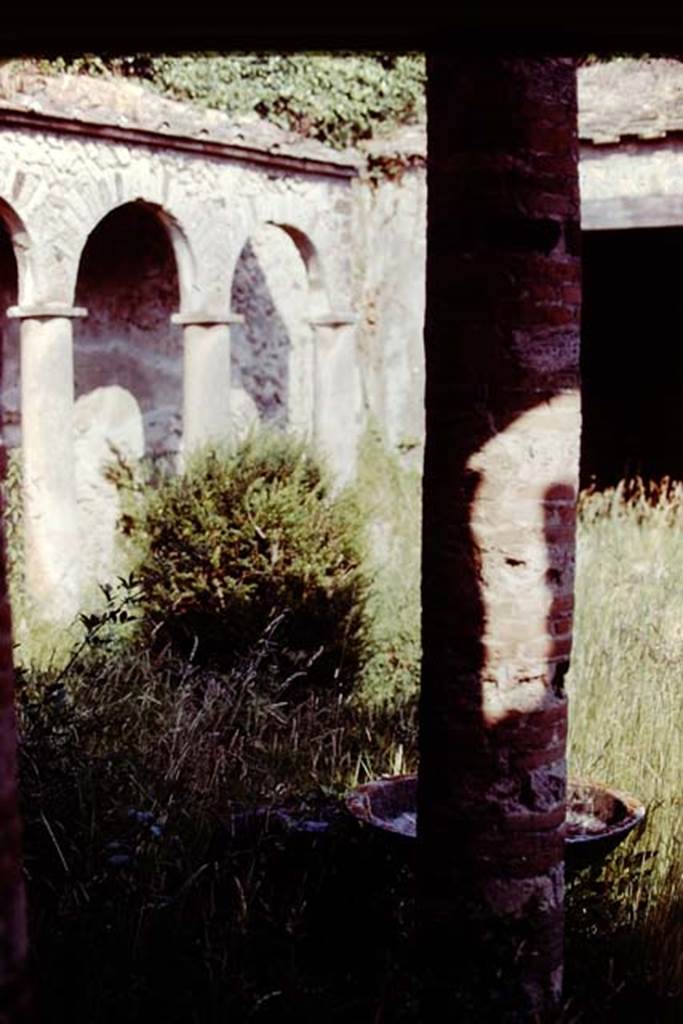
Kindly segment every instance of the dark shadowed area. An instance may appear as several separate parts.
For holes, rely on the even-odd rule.
[[[683,379],[683,350],[680,339],[683,316],[683,291],[681,287],[681,268],[683,264],[683,228],[673,228],[590,231],[583,234],[583,299],[581,360],[583,421],[581,459],[581,487],[587,487],[593,480],[599,488],[614,486],[624,477],[640,476],[654,481],[666,476],[683,480],[683,448],[681,444]]]

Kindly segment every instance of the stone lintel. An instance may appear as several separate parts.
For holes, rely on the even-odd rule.
[[[170,319],[173,324],[184,325],[220,325],[243,324],[245,319],[243,315],[239,314],[229,314],[217,315],[209,313],[198,312],[194,313],[176,313],[172,314]]]
[[[12,306],[7,309],[6,314],[9,319],[47,318],[82,318],[88,315],[87,309],[60,303],[52,303],[48,302],[24,306]]]
[[[356,323],[357,318],[354,314],[347,312],[331,312],[331,313],[311,318],[308,321],[311,326],[324,326],[333,327],[351,325]]]

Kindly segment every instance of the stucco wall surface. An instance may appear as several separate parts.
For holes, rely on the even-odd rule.
[[[618,145],[584,146],[581,153],[580,182],[582,205],[582,228],[589,230],[618,228],[671,226],[683,224],[683,144],[677,138],[647,143],[633,142]]]
[[[381,180],[372,186],[360,182],[355,187],[356,212],[355,247],[359,317],[357,341],[366,406],[376,424],[382,427],[388,444],[417,463],[421,458],[424,429],[424,371],[423,326],[425,303],[426,187],[424,168],[412,168],[393,178]]]

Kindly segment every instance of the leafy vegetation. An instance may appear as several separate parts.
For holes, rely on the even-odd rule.
[[[363,533],[359,510],[348,493],[333,495],[326,474],[304,445],[278,432],[249,436],[235,451],[208,450],[194,457],[183,474],[169,477],[148,497],[141,525],[146,549],[137,571],[145,626],[156,647],[166,644],[188,657],[228,668],[268,632],[276,633],[277,673],[297,691],[316,685],[349,690],[360,670],[364,656],[367,583],[363,570]]]
[[[303,133],[340,149],[370,137],[382,129],[419,120],[425,113],[425,62],[422,54],[348,53],[241,54],[133,55],[82,55],[40,62],[43,71],[133,77],[166,96],[239,115],[255,114],[286,129]]]

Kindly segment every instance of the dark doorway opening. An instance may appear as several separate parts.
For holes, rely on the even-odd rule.
[[[666,476],[683,481],[683,227],[583,232],[583,297],[581,362],[583,419],[581,451],[581,487],[594,483],[599,489],[616,485],[620,480],[640,476],[646,481],[657,481]]]

